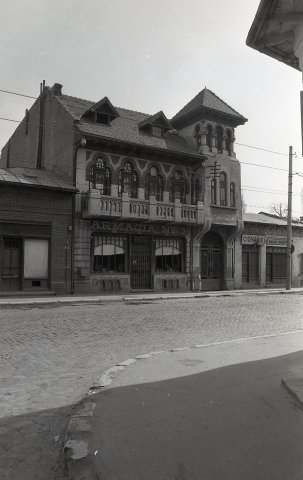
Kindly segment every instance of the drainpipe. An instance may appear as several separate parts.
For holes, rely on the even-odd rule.
[[[70,293],[73,294],[74,292],[74,252],[75,234],[76,202],[76,198],[77,192],[74,192],[72,199],[72,219],[71,252],[71,288]],[[79,148],[84,148],[86,145],[86,140],[83,136],[80,141],[74,146],[73,157],[73,185],[76,189],[77,183],[77,156]]]

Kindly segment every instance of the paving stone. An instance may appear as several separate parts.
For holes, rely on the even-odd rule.
[[[230,340],[240,338],[283,333],[303,329],[303,294],[225,297],[165,300],[141,304],[121,303],[87,304],[55,306],[0,307],[0,362],[1,366],[0,397],[0,468],[11,475],[3,478],[10,480],[50,480],[64,478],[59,460],[60,446],[52,440],[55,435],[64,436],[62,430],[66,424],[67,413],[72,411],[74,403],[79,401],[106,370],[116,365],[123,366],[123,359],[131,359],[144,354],[159,354],[163,351]],[[31,454],[37,446],[40,453],[39,472]],[[30,421],[17,429],[13,419],[23,421]],[[11,446],[14,450],[14,457],[10,457]],[[26,457],[27,467],[22,469]],[[12,433],[6,432],[7,425]],[[48,434],[47,427],[53,430]],[[18,450],[21,454],[18,463]],[[61,413],[64,409],[64,421]],[[45,465],[44,472],[40,465]]]

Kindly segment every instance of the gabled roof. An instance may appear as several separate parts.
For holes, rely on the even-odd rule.
[[[164,111],[160,111],[156,113],[156,114],[145,119],[139,124],[139,128],[143,128],[148,125],[152,125],[164,127],[165,129],[169,130],[173,129],[173,128],[171,124],[163,112]]]
[[[0,169],[0,183],[13,184],[28,186],[41,187],[63,190],[73,192],[76,190],[72,184],[67,182],[58,175],[50,171],[33,169],[34,168],[14,167],[12,168]]]
[[[153,116],[143,113],[118,107],[114,107],[119,115],[112,123],[110,128],[106,125],[90,121],[83,116],[83,113],[89,110],[95,103],[90,101],[65,95],[55,96],[58,101],[71,116],[76,123],[77,129],[84,135],[92,135],[119,141],[137,144],[143,146],[173,151],[192,155],[197,157],[200,156],[190,142],[188,142],[184,136],[176,132],[173,133],[169,131],[160,138],[147,134],[144,130],[140,129],[139,125],[150,122]]]
[[[201,91],[186,105],[172,118],[172,122],[175,120],[180,119],[197,111],[201,109],[205,109],[215,111],[233,117],[238,120],[238,123],[244,123],[248,120],[238,112],[231,107],[214,93],[206,87]]]
[[[119,114],[116,109],[109,100],[108,97],[105,97],[96,103],[91,106],[90,107],[87,111],[83,113],[82,117],[89,117],[92,111],[93,112],[98,112],[109,115],[112,118],[116,118],[120,115]]]

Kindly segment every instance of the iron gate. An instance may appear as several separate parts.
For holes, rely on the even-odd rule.
[[[130,280],[132,289],[147,289],[151,288],[151,238],[149,237],[133,236],[131,241],[130,270]]]

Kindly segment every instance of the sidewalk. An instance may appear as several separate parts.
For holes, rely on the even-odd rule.
[[[149,293],[145,292],[138,294],[116,295],[80,295],[58,296],[51,295],[49,296],[22,296],[0,297],[0,306],[37,305],[62,305],[82,303],[94,303],[115,302],[148,301],[164,300],[178,298],[198,298],[235,296],[244,295],[294,294],[303,292],[303,287],[299,288],[293,288],[288,291],[284,288],[265,289],[229,290],[197,292],[163,293]]]
[[[300,350],[303,343],[303,333],[273,337],[226,342],[194,348],[179,349],[169,352],[154,352],[121,362],[103,375],[88,397],[83,401],[69,426],[65,451],[68,468],[72,479],[133,480],[222,480],[232,480],[236,478],[250,480],[278,480],[286,478],[298,480],[303,477],[302,449],[303,445],[303,416],[298,399],[303,403],[303,384],[294,383],[302,374],[303,354]],[[285,386],[297,394],[297,400],[290,396],[281,383]]]

